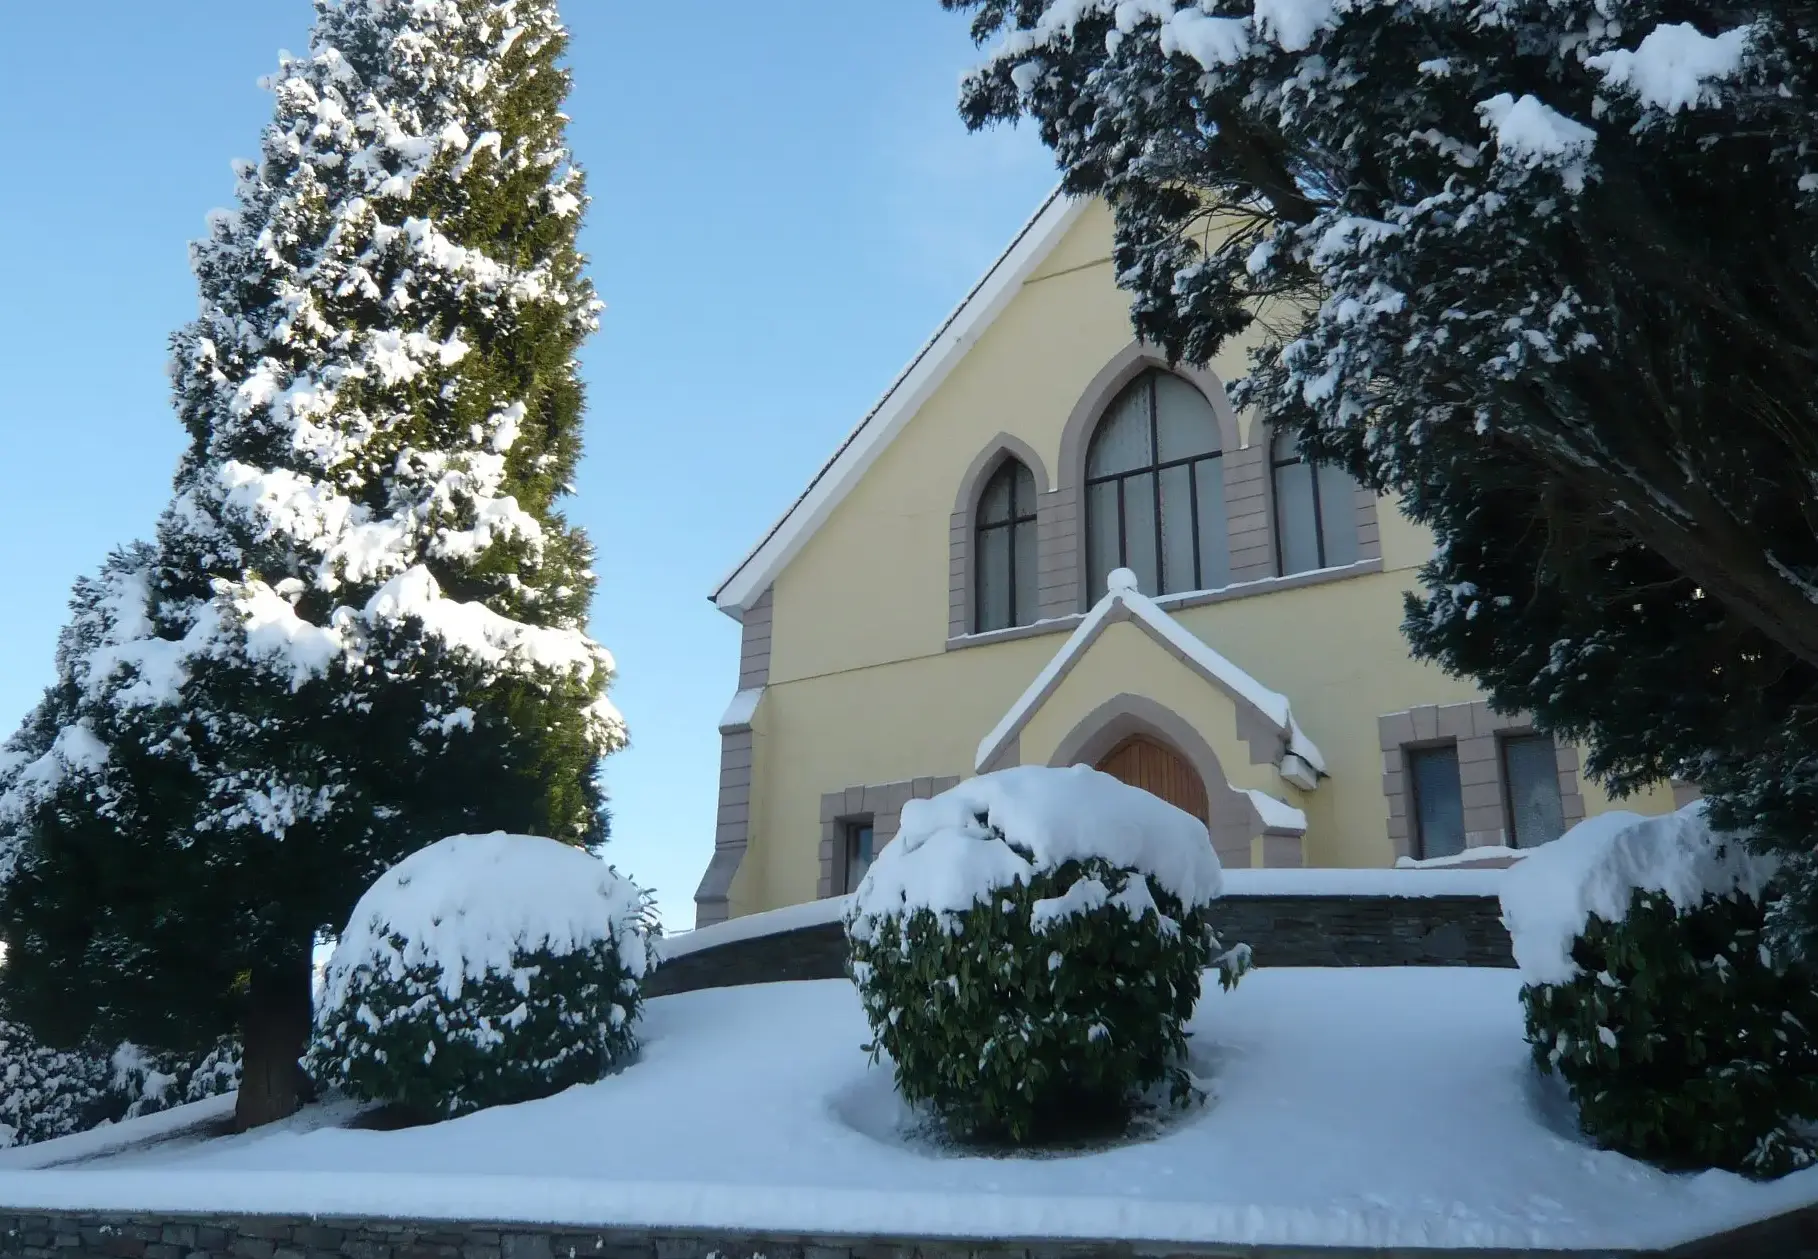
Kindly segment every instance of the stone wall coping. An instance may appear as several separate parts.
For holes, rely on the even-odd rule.
[[[1733,1230],[1682,1240],[1654,1236],[1630,1245],[1561,1249],[1372,1246],[1055,1236],[803,1231],[787,1228],[603,1225],[581,1221],[529,1222],[483,1215],[418,1218],[357,1214],[248,1214],[232,1211],[155,1211],[30,1209],[0,1205],[0,1254],[58,1259],[278,1259],[282,1256],[334,1259],[562,1259],[565,1255],[613,1259],[1173,1259],[1543,1259],[1622,1259],[1650,1255],[1697,1259],[1787,1259],[1810,1251],[1818,1209],[1805,1205]]]
[[[713,947],[835,922],[841,920],[851,899],[850,895],[840,895],[734,918],[690,931],[664,937],[659,943],[659,956],[666,961]]]

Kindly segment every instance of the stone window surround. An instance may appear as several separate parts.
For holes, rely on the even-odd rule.
[[[1231,584],[1216,591],[1183,592],[1170,598],[1208,602],[1278,589],[1265,581],[1287,581],[1316,574],[1279,575],[1274,536],[1274,493],[1265,433],[1246,446],[1223,384],[1211,371],[1182,364],[1171,367],[1160,349],[1135,339],[1102,368],[1077,401],[1063,431],[1058,480],[1049,477],[1044,463],[1026,441],[1001,432],[982,447],[963,476],[950,520],[948,647],[967,646],[985,638],[973,633],[973,528],[978,499],[988,478],[1010,456],[1027,465],[1037,483],[1037,622],[990,633],[1010,637],[1084,613],[1102,592],[1088,591],[1088,558],[1085,550],[1082,494],[1088,445],[1104,411],[1126,385],[1153,367],[1169,371],[1199,388],[1219,419]],[[1316,572],[1341,576],[1380,570],[1381,546],[1375,494],[1360,486],[1356,498],[1359,564]]]
[[[820,817],[821,821],[820,870],[817,897],[822,899],[843,894],[847,876],[846,829],[854,823],[869,821],[873,828],[873,858],[897,835],[902,807],[911,799],[929,799],[959,784],[959,776],[938,776],[850,787],[821,796]]]
[[[1466,848],[1508,845],[1508,806],[1502,742],[1511,736],[1535,733],[1530,716],[1523,714],[1511,716],[1493,712],[1484,700],[1450,704],[1420,706],[1379,717],[1380,744],[1383,755],[1383,789],[1388,805],[1388,833],[1396,857],[1413,856],[1414,828],[1408,765],[1409,751],[1452,745],[1457,748],[1464,815]],[[1585,808],[1579,780],[1580,762],[1576,747],[1556,747],[1556,761],[1565,825],[1570,827],[1585,818]]]

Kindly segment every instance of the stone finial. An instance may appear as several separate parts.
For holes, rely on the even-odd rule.
[[[1110,592],[1128,591],[1133,592],[1138,589],[1138,578],[1135,572],[1127,567],[1120,567],[1110,572],[1107,579],[1107,587]]]

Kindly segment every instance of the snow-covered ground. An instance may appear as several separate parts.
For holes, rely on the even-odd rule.
[[[1674,1177],[1584,1145],[1557,1093],[1531,1072],[1522,1040],[1515,971],[1446,968],[1259,970],[1231,994],[1210,989],[1194,1022],[1196,1071],[1214,1081],[1215,1099],[1148,1142],[1080,1155],[1036,1159],[961,1157],[920,1138],[894,1098],[888,1069],[869,1067],[860,1048],[867,1031],[851,984],[836,980],[712,990],[661,998],[648,1004],[644,1058],[616,1077],[545,1101],[406,1132],[289,1129],[209,1141],[192,1135],[57,1170],[0,1171],[0,1203],[10,1208],[306,1213],[924,1236],[1131,1238],[1202,1242],[1565,1248],[1663,1246],[1818,1200],[1818,1168],[1763,1186],[1723,1173]]]

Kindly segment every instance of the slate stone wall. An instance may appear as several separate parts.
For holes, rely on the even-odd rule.
[[[1513,1259],[1519,1251],[1361,1250],[1305,1247],[1197,1246],[1115,1243],[1066,1243],[764,1236],[610,1229],[588,1230],[473,1224],[283,1219],[181,1218],[112,1215],[10,1216],[0,1209],[0,1255],[12,1259],[1176,1259],[1441,1259],[1448,1254],[1477,1259]],[[1623,1252],[1554,1252],[1549,1259],[1614,1259]]]
[[[1496,898],[1485,896],[1226,896],[1216,904],[1213,917],[1224,943],[1249,942],[1259,966],[1369,966],[1424,965],[1513,967],[1511,947]],[[846,954],[842,924],[832,922],[706,948],[667,961],[645,986],[651,996],[771,981],[843,978]]]
[[[1809,1208],[1756,1226],[1668,1251],[1572,1251],[1387,1249],[1280,1246],[1193,1246],[1158,1243],[1065,1242],[798,1236],[624,1229],[582,1229],[508,1224],[103,1214],[17,1215],[0,1204],[0,1255],[8,1259],[1446,1259],[1619,1259],[1651,1253],[1669,1259],[1818,1259],[1818,1208]]]

